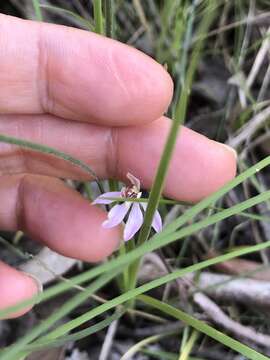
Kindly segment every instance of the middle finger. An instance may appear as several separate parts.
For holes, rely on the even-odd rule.
[[[80,159],[91,166],[100,178],[114,178],[125,181],[127,172],[131,172],[141,180],[144,188],[151,187],[171,123],[170,119],[163,117],[145,126],[119,127],[111,128],[64,120],[56,117],[47,115],[35,116],[2,116],[0,118],[0,133],[6,134],[56,148]],[[197,201],[215,191],[229,180],[234,177],[236,169],[236,160],[233,151],[221,144],[211,140],[189,129],[183,127],[178,138],[170,166],[164,191],[166,195],[176,199],[187,201]],[[89,179],[89,175],[84,173],[79,169],[64,161],[43,153],[26,150],[6,144],[0,143],[0,175],[20,173],[31,173],[82,180]]]

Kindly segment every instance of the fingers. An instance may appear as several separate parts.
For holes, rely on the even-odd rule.
[[[235,176],[236,172],[236,154],[234,150],[220,143],[210,140],[204,136],[187,128],[182,127],[178,137],[167,175],[167,179],[165,184],[164,193],[169,197],[185,201],[196,202],[216,191]],[[118,154],[123,154],[118,156],[117,169],[117,173],[120,178],[124,177],[127,171],[133,172],[135,176],[142,179],[143,186],[147,188],[151,187],[169,130],[171,120],[164,117],[148,125],[126,129],[119,129],[118,142]]]
[[[4,309],[17,304],[25,300],[30,299],[40,291],[39,285],[30,275],[20,272],[1,262],[0,263],[0,309]],[[22,315],[31,309],[31,307],[27,307],[24,309],[19,311],[8,316],[8,318],[13,318]]]
[[[62,120],[55,117],[45,115],[34,117],[29,116],[19,117],[1,117],[0,126],[0,132],[51,146],[68,153],[89,164],[101,178],[113,177],[126,181],[126,175],[129,171],[142,180],[144,188],[150,188],[152,184],[169,130],[172,121],[164,117],[149,124],[141,126],[110,128],[83,123]],[[213,141],[183,126],[177,141],[166,182],[164,193],[168,196],[176,199],[188,201],[197,201],[213,192],[235,176],[236,168],[236,160],[234,152],[223,145]],[[29,172],[54,176],[81,179],[87,179],[87,175],[63,161],[47,155],[21,150],[15,147],[0,143],[1,160],[0,165],[0,174],[8,174],[18,172]]]
[[[100,209],[91,205],[87,200],[82,198],[78,193],[64,185],[60,180],[52,178],[32,175],[16,175],[14,176],[4,176],[0,178],[0,229],[5,230],[12,231],[20,229],[26,232],[31,237],[42,242],[54,250],[66,256],[93,262],[101,260],[111,254],[118,246],[121,236],[121,228],[117,227],[112,229],[104,229],[101,225],[106,218],[106,214]]]
[[[158,64],[150,58],[137,50],[113,40],[89,32],[57,25],[45,24],[22,20],[0,14],[0,40],[1,44],[0,59],[0,82],[1,86],[0,103],[0,113],[29,114],[51,113],[61,117],[101,124],[116,125],[126,125],[149,122],[159,117],[168,108],[172,95],[172,82],[167,72]]]

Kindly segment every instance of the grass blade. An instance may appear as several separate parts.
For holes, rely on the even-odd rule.
[[[217,213],[201,221],[186,227],[176,232],[165,234],[161,233],[156,235],[149,241],[143,244],[134,250],[124,255],[110,261],[73,278],[67,283],[63,283],[49,289],[42,294],[36,295],[30,300],[25,301],[17,305],[4,310],[0,310],[0,317],[6,316],[13,311],[17,311],[25,306],[32,304],[36,301],[45,300],[68,289],[73,285],[78,285],[99,275],[105,272],[109,272],[116,268],[130,263],[147,253],[169,244],[174,241],[182,239],[205,227],[209,226],[236,214],[270,198],[270,190],[245,201],[230,208]],[[234,179],[233,183],[238,179]]]
[[[95,32],[102,35],[104,34],[104,29],[103,20],[104,22],[102,11],[102,1],[100,0],[93,0],[94,15],[95,25]]]
[[[73,157],[72,156],[65,153],[56,149],[43,145],[25,140],[9,136],[2,134],[0,134],[0,142],[6,143],[19,146],[23,148],[40,152],[48,154],[64,160],[79,168],[90,175],[96,181],[102,193],[103,191],[104,193],[102,185],[99,180],[96,173],[86,164],[78,159]]]
[[[41,4],[40,7],[54,12],[64,13],[71,16],[72,17],[84,27],[90,31],[94,31],[94,27],[92,23],[81,16],[77,14],[70,10],[65,9],[60,7],[51,5]]]
[[[17,359],[19,353],[25,349],[25,346],[47,330],[57,321],[74,309],[81,303],[84,301],[92,294],[107,283],[119,273],[120,273],[122,269],[118,269],[109,273],[105,274],[92,283],[85,291],[80,293],[67,302],[60,308],[56,312],[49,316],[46,320],[42,322],[37,326],[28,334],[24,336],[12,346],[8,348],[1,353],[1,360],[13,360]]]
[[[43,19],[39,1],[37,0],[32,0],[33,5],[35,12],[37,22],[38,21],[43,21]]]
[[[26,347],[25,351],[28,352],[44,350],[44,349],[49,348],[62,346],[67,343],[77,341],[98,332],[107,327],[114,321],[118,319],[124,314],[125,310],[120,311],[116,310],[114,314],[99,322],[94,325],[89,327],[85,329],[69,335],[61,337],[56,340],[51,340],[43,341],[43,342],[39,340]]]
[[[68,323],[61,326],[51,332],[50,337],[62,336],[75,328],[101,314],[115,307],[132,300],[139,295],[172,281],[189,273],[198,271],[227,260],[237,257],[255,252],[270,247],[270,240],[268,242],[244,248],[239,249],[223,255],[200,262],[200,263],[189,266],[183,269],[173,271],[173,272],[160,278],[156,279],[134,289],[130,290],[123,294],[110,300],[103,304],[90,311],[85,313],[73,320]]]
[[[219,331],[205,323],[178,309],[160,301],[153,298],[145,295],[141,295],[137,298],[144,303],[161,311],[175,318],[184,322],[190,326],[212,338],[244,356],[248,359],[255,360],[269,360],[269,358],[251,348],[232,338]]]
[[[114,17],[115,7],[115,1],[113,0],[105,0],[105,28],[106,36],[112,38],[116,37],[115,36],[115,21]]]
[[[199,40],[196,44],[191,57],[191,61],[188,70],[185,81],[178,104],[176,106],[175,117],[173,121],[158,168],[155,178],[153,186],[150,192],[148,206],[146,211],[143,225],[139,234],[138,243],[139,244],[143,243],[148,238],[151,228],[152,220],[160,199],[170,162],[181,125],[184,121],[185,118],[188,100],[193,79],[199,59],[199,55],[203,46],[203,40]],[[207,11],[206,11],[199,28],[199,33],[203,34],[206,33],[214,17],[215,12],[212,11],[211,1],[209,1],[207,7]]]

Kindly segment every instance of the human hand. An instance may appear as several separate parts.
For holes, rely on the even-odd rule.
[[[173,87],[170,77],[163,68],[149,57],[134,49],[115,41],[88,32],[61,26],[31,22],[0,15],[0,69],[0,133],[17,137],[53,147],[70,154],[89,164],[100,178],[114,178],[125,181],[127,172],[131,172],[141,180],[143,187],[150,189],[170,125],[170,120],[162,115],[166,110],[172,97]],[[0,143],[0,229],[9,231],[22,230],[32,238],[67,256],[87,261],[100,261],[116,249],[121,238],[121,228],[104,229],[101,225],[107,215],[97,206],[89,206],[89,202],[57,178],[70,178],[80,180],[89,180],[88,176],[68,163],[43,154]],[[197,201],[213,192],[235,176],[236,162],[234,153],[225,146],[183,127],[176,146],[169,170],[164,192],[168,197],[188,201]],[[34,295],[38,287],[32,278],[0,262],[0,308],[5,308]],[[13,315],[18,317],[29,309],[25,309]]]

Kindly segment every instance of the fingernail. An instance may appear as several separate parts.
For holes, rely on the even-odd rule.
[[[43,292],[43,286],[41,282],[35,275],[25,272],[23,272],[26,276],[30,277],[36,284],[37,290],[38,290],[38,294]]]
[[[236,160],[238,156],[236,150],[228,145],[223,143],[220,144],[222,145],[229,151],[234,155],[234,156]]]

